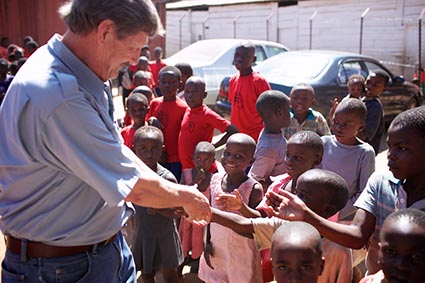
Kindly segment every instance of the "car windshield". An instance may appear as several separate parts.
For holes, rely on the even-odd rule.
[[[322,71],[330,62],[330,58],[325,54],[317,54],[299,53],[285,52],[267,60],[259,64],[255,69],[267,77],[281,77],[294,79],[299,78],[308,79],[312,79],[318,76]]]
[[[191,45],[190,45],[171,56],[170,55],[170,59],[177,60],[187,60],[189,57],[192,61],[196,61],[207,62],[213,60],[217,56],[229,48],[229,44],[222,43],[206,40],[202,40],[204,41],[199,41]]]

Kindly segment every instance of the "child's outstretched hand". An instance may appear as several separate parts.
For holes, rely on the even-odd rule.
[[[211,263],[210,257],[214,257],[214,251],[212,243],[208,242],[204,244],[204,255],[205,261],[210,268],[214,270],[214,268]]]
[[[272,215],[286,220],[295,221],[303,221],[307,212],[308,214],[308,208],[304,202],[296,195],[284,190],[279,190],[279,194],[272,192],[268,192],[267,198],[270,203],[268,207],[268,212]],[[279,201],[281,202],[277,208],[276,206]]]
[[[194,182],[195,183],[199,185],[201,184],[204,179],[205,181],[206,176],[206,172],[205,169],[201,168],[200,167],[198,171],[198,169],[196,170],[197,172]]]
[[[215,198],[218,208],[225,211],[239,211],[242,207],[242,199],[240,194],[237,189],[235,189],[232,194],[220,194]]]

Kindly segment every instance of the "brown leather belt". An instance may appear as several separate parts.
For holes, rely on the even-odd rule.
[[[79,246],[55,246],[46,244],[39,242],[26,241],[26,256],[29,257],[44,258],[61,257],[74,255],[80,253],[82,253],[94,248],[96,245],[99,246],[106,245],[114,241],[116,237],[116,234],[110,238],[104,241],[100,242],[96,244]],[[11,236],[5,236],[5,240],[6,246],[9,250],[16,254],[21,255],[21,245],[23,241],[15,238]]]

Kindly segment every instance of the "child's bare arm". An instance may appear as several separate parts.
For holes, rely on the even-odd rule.
[[[308,208],[303,201],[293,194],[282,190],[279,192],[282,197],[282,201],[277,211],[273,208],[274,216],[293,221],[305,221],[317,228],[321,235],[334,242],[349,248],[360,249],[365,245],[373,233],[375,229],[376,218],[370,213],[362,209],[358,209],[355,215],[354,219],[350,225],[342,224],[330,221],[318,215]]]
[[[219,208],[225,211],[239,211],[244,217],[251,218],[261,217],[261,213],[256,210],[250,207],[242,201],[241,195],[239,193],[237,189],[235,189],[232,194],[221,194],[215,199],[217,204]]]
[[[252,223],[249,218],[244,217],[233,213],[222,211],[216,208],[212,208],[212,222],[215,222],[221,225],[231,229],[237,233],[241,235],[249,238],[253,238],[254,229]]]
[[[234,125],[230,124],[227,128],[225,132],[225,135],[222,136],[221,139],[214,144],[213,144],[215,148],[217,148],[225,144],[227,140],[232,134],[237,133],[240,131]]]

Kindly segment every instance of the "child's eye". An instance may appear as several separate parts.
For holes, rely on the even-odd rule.
[[[307,264],[305,264],[301,266],[301,270],[308,271],[312,269],[312,266]]]
[[[277,269],[281,271],[285,271],[289,270],[288,266],[286,265],[280,265],[276,268],[279,268]]]
[[[236,154],[235,157],[236,159],[240,159],[243,157],[239,154]]]

